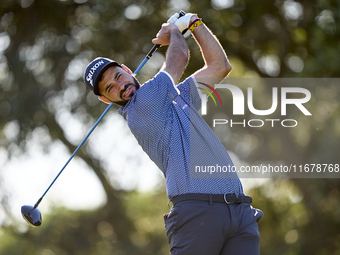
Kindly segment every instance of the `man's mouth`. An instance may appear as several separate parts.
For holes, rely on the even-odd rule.
[[[132,85],[128,85],[128,86],[124,91],[122,95],[122,98],[125,99],[129,98],[131,96],[133,87]]]

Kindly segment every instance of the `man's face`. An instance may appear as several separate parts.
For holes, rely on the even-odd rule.
[[[124,106],[131,98],[140,86],[138,82],[130,73],[126,71],[122,68],[118,66],[114,66],[109,68],[103,73],[100,82],[98,83],[98,87],[102,100],[104,98],[121,106]]]

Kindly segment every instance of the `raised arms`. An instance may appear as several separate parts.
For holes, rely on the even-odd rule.
[[[168,72],[173,78],[176,84],[177,83],[186,67],[189,57],[189,53],[186,41],[185,40],[181,33],[183,29],[188,27],[191,22],[197,20],[197,15],[189,13],[180,18],[170,18],[168,22],[174,22],[174,24],[170,23],[166,23],[162,25],[162,29],[158,33],[156,38],[151,41],[155,44],[169,45],[167,52],[165,64],[161,69]],[[192,33],[194,38],[199,46],[201,51],[202,57],[204,61],[204,66],[193,74],[197,80],[201,80],[205,83],[212,85],[219,83],[228,75],[232,68],[229,62],[226,54],[218,39],[206,25],[202,23],[194,29]]]

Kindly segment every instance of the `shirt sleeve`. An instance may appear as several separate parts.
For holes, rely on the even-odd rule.
[[[201,107],[201,92],[198,88],[196,80],[194,76],[191,76],[177,86],[180,92],[180,95],[186,103],[196,110],[198,111]]]
[[[142,114],[156,120],[162,121],[167,118],[170,106],[172,102],[180,93],[180,92],[175,85],[173,80],[171,76],[165,71],[161,71],[154,77],[150,80],[144,83],[142,87],[139,90],[136,97],[135,102],[136,109]]]

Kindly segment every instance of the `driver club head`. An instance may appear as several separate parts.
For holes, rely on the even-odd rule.
[[[21,212],[23,217],[29,224],[30,225],[34,227],[37,227],[41,225],[42,221],[41,213],[37,207],[29,206],[30,205],[25,205],[21,207]]]

